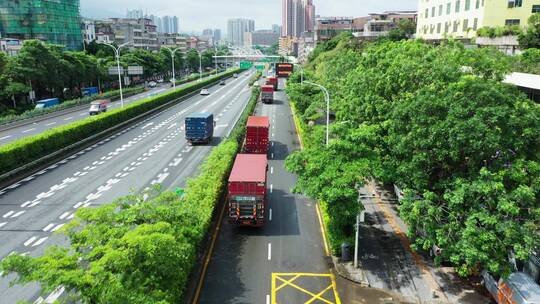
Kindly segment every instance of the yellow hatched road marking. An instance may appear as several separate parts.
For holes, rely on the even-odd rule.
[[[334,303],[329,301],[299,286],[293,283],[290,283],[286,284],[299,290],[326,303],[331,304],[336,304]],[[283,281],[281,282],[286,282],[286,281],[278,276],[277,279]]]
[[[295,289],[300,291],[312,297],[307,301],[303,304],[310,304],[317,300],[321,301],[328,304],[341,304],[341,302],[338,295],[335,281],[335,277],[331,274],[305,273],[272,273],[271,300],[271,304],[277,304],[277,292],[286,286],[290,286]],[[327,278],[330,280],[331,284],[322,291],[316,294],[292,282],[302,277],[310,277]],[[329,300],[322,297],[329,290],[333,291],[335,302]],[[282,284],[278,286],[278,280],[282,282]]]

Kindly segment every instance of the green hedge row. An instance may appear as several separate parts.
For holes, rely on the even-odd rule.
[[[249,86],[253,86],[255,82],[257,82],[260,78],[261,76],[262,78],[262,73],[261,71],[257,71],[256,73],[250,81],[249,84]]]
[[[200,175],[188,180],[185,193],[182,198],[170,191],[161,192],[158,187],[138,195],[130,195],[119,199],[112,203],[93,208],[83,208],[77,211],[75,219],[62,230],[69,239],[70,248],[49,247],[43,256],[35,257],[13,254],[0,261],[0,270],[5,274],[18,272],[15,281],[19,283],[39,282],[45,293],[53,290],[58,286],[64,286],[67,292],[83,303],[108,303],[112,304],[129,303],[139,304],[156,303],[164,304],[185,302],[185,291],[196,263],[198,254],[209,231],[214,214],[226,186],[226,182],[236,155],[240,148],[247,119],[256,106],[259,90],[255,88],[248,104],[229,138],[213,149],[199,169]]]
[[[237,70],[226,72],[198,83],[194,83],[179,89],[151,97],[140,100],[121,109],[116,109],[106,113],[97,116],[93,116],[70,124],[49,130],[35,136],[27,137],[21,139],[0,147],[0,174],[4,174],[10,171],[61,149],[102,131],[112,127],[155,108],[172,100],[186,95],[206,86],[214,81],[234,74]]]

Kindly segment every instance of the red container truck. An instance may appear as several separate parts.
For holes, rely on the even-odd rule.
[[[266,85],[272,85],[274,89],[274,91],[278,91],[278,86],[279,88],[278,82],[278,78],[276,77],[267,77],[266,81]]]
[[[228,182],[228,199],[229,219],[231,223],[240,226],[247,226],[260,227],[264,225],[267,206],[266,195],[267,165],[267,159],[266,155],[258,154],[238,154],[235,160]]]
[[[268,153],[269,143],[269,131],[270,125],[269,118],[265,116],[250,116],[247,121],[245,139],[243,147],[243,153],[252,154],[262,154],[266,155]]]
[[[267,103],[269,104],[273,103],[274,97],[274,87],[271,85],[265,85],[261,86],[261,100],[263,103]]]

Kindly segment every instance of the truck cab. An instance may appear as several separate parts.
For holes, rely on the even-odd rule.
[[[486,271],[485,270],[482,274],[484,285],[498,304],[536,304],[540,303],[540,286],[527,273],[518,271],[512,273],[506,278],[496,278]]]
[[[109,100],[98,100],[91,102],[91,103],[89,111],[89,115],[98,115],[98,114],[106,112],[108,108]]]

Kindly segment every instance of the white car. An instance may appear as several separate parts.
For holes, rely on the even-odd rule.
[[[209,95],[210,94],[208,90],[206,89],[202,89],[200,93],[200,95]]]
[[[153,81],[152,81],[148,83],[148,86],[152,88],[156,87],[157,85],[157,83]]]

